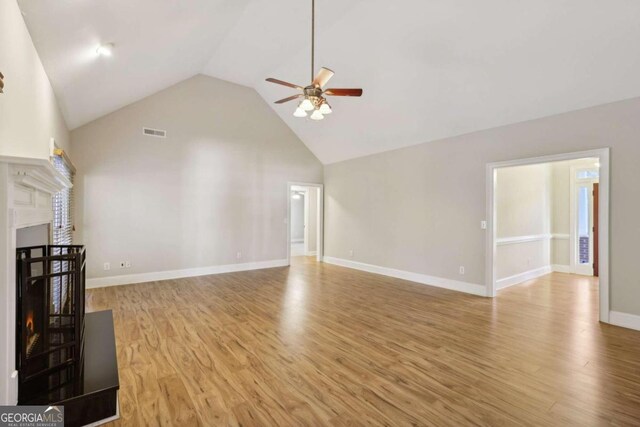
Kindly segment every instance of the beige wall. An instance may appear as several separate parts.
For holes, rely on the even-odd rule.
[[[499,169],[497,173],[495,198],[496,202],[496,234],[498,239],[531,235],[549,234],[551,227],[551,190],[550,186],[551,172],[549,164],[532,165]]]
[[[637,213],[640,209],[640,169],[637,164],[640,157],[640,98],[629,100],[428,143],[325,166],[325,252],[327,256],[349,259],[349,250],[354,249],[353,260],[371,264],[484,285],[485,269],[485,231],[480,228],[480,221],[486,218],[486,163],[606,147],[611,147],[611,300],[613,310],[640,315],[640,265],[635,258],[640,229],[637,224]],[[466,266],[466,275],[459,275],[458,269],[460,265]]]
[[[69,149],[69,135],[52,88],[31,39],[16,1],[12,0],[1,0],[0,5],[0,70],[5,76],[5,93],[0,94],[0,155],[36,158],[48,158],[50,154],[50,141],[53,137],[60,148]]]
[[[533,270],[550,266],[550,241],[547,237],[532,241],[507,243],[502,239],[510,239],[521,238],[528,236],[549,236],[551,229],[552,195],[551,180],[551,164],[546,164],[531,165],[499,169],[497,173],[496,188],[496,229],[498,246],[496,252],[496,272],[498,280],[503,279]]]
[[[552,164],[552,181],[553,185],[552,200],[552,232],[554,236],[551,242],[551,254],[552,264],[557,265],[566,266],[570,266],[570,240],[568,236],[570,233],[570,161],[556,162]]]
[[[132,274],[260,261],[285,259],[287,252],[287,181],[323,182],[323,167],[253,89],[199,75],[124,108],[73,131],[72,142],[77,170],[76,184],[77,242],[86,244],[88,256],[88,276],[92,278],[124,274]],[[142,126],[167,130],[169,136],[165,139],[142,136]],[[131,262],[132,268],[119,269],[117,264],[122,260]],[[103,271],[103,262],[111,262],[111,271]],[[236,252],[242,252],[242,259],[236,259]]]

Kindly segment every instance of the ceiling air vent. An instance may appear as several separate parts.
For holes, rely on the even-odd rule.
[[[149,128],[143,128],[143,134],[147,136],[150,136],[162,138],[166,138],[166,132],[165,130],[161,130]]]

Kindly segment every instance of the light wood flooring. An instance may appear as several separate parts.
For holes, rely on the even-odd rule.
[[[88,292],[89,310],[114,309],[121,386],[120,397],[121,419],[111,425],[240,425],[244,426],[449,425],[640,425],[640,332],[602,324],[597,321],[597,279],[557,273],[502,291],[496,299],[483,298],[315,262],[314,258],[295,258],[291,267],[97,289]]]

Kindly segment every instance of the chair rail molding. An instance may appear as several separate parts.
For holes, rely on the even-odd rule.
[[[495,239],[498,246],[505,245],[524,243],[530,242],[551,240],[553,236],[552,234],[538,234],[536,235],[527,235],[519,236],[503,237]]]

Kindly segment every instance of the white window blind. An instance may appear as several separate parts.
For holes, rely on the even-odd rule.
[[[54,214],[53,227],[53,245],[71,245],[73,240],[73,188],[68,188],[56,193],[53,197],[53,210]],[[54,167],[73,183],[73,172],[62,155],[55,155],[53,158]]]
[[[52,243],[55,245],[71,245],[73,241],[73,188],[66,188],[55,194],[52,199],[53,207],[53,222]],[[50,309],[51,313],[60,314],[64,312],[67,305],[68,276],[62,278],[58,277],[53,277],[51,303]],[[73,171],[66,161],[63,152],[61,151],[53,157],[53,165],[60,172],[73,184]],[[53,262],[52,273],[59,273],[62,269],[66,269],[69,267],[66,262]],[[64,252],[55,250],[50,255],[59,255]]]

